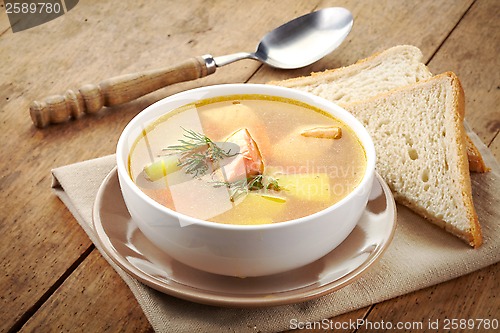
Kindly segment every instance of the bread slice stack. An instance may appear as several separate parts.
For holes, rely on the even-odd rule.
[[[397,201],[476,248],[482,244],[481,230],[473,204],[469,168],[471,158],[477,165],[470,170],[485,172],[486,168],[481,156],[466,134],[463,126],[464,110],[464,94],[458,78],[451,72],[433,76],[421,61],[422,55],[419,49],[412,46],[397,46],[347,67],[313,74],[309,76],[272,83],[310,92],[335,102],[354,114],[365,126],[373,138],[377,154],[377,171],[390,187]]]
[[[473,204],[465,138],[465,131],[463,126],[464,102],[463,92],[458,79],[453,73],[445,73],[429,79],[365,101],[345,105],[345,108],[360,120],[371,134],[375,144],[378,159],[377,170],[388,184],[393,192],[395,199],[444,229],[461,238],[474,247],[478,247],[482,243],[481,231]]]

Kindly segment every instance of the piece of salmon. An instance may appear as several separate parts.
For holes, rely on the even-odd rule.
[[[232,182],[240,180],[245,180],[254,176],[262,174],[264,171],[264,162],[261,153],[257,144],[246,127],[242,128],[230,135],[225,141],[236,144],[239,148],[239,152],[232,157],[231,160],[222,167],[227,182]]]

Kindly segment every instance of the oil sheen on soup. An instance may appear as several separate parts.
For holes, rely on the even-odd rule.
[[[346,124],[327,113],[297,101],[261,95],[239,95],[205,100],[184,106],[166,114],[147,126],[132,147],[129,157],[129,175],[144,193],[162,205],[188,216],[218,223],[248,225],[276,223],[300,218],[320,211],[334,204],[346,196],[360,183],[366,168],[366,157],[364,149],[354,132]]]

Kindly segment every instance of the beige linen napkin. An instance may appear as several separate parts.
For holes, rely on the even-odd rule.
[[[356,281],[340,290],[312,301],[291,305],[265,308],[247,309],[233,309],[202,305],[181,300],[158,292],[140,283],[121,269],[98,247],[92,225],[92,210],[97,191],[104,178],[115,165],[114,155],[53,169],[53,188],[56,194],[67,206],[105,258],[129,286],[154,329],[159,332],[271,332],[289,329],[291,320],[304,321],[319,321],[369,305],[452,279],[500,261],[500,226],[499,222],[500,214],[499,196],[500,190],[500,166],[486,146],[482,144],[475,134],[471,132],[471,137],[479,148],[487,164],[493,170],[485,174],[471,174],[475,203],[484,236],[484,245],[475,251],[458,239],[432,225],[402,206],[398,205],[398,224],[393,242],[379,261]]]

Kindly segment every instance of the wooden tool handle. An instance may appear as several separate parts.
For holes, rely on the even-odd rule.
[[[105,80],[96,85],[92,84],[85,85],[76,91],[69,90],[63,95],[51,96],[40,102],[34,101],[30,107],[30,115],[35,126],[42,128],[52,124],[65,122],[72,118],[78,119],[84,114],[97,112],[104,106],[113,106],[131,101],[161,88],[175,83],[192,80],[206,76],[216,71],[212,56],[207,55],[200,57],[192,58],[182,63],[172,67],[133,74],[124,75]]]

